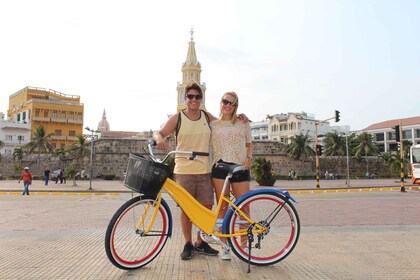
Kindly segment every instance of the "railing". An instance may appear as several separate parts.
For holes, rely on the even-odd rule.
[[[54,135],[50,137],[52,138],[50,139],[57,140],[66,140],[67,136],[60,136]]]
[[[34,121],[50,121],[50,118],[48,117],[39,117],[35,116],[31,119]]]

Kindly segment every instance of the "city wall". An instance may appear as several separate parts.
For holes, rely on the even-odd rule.
[[[129,153],[134,153],[145,154],[146,140],[142,139],[113,139],[101,138],[94,141],[93,170],[93,177],[98,177],[107,174],[114,174],[119,179],[125,170],[128,161]],[[255,141],[253,144],[253,157],[264,157],[271,161],[275,173],[284,176],[292,169],[296,171],[298,176],[314,176],[316,168],[314,159],[304,161],[300,161],[292,159],[287,156],[285,151],[286,145],[275,141]],[[61,159],[50,156],[45,156],[29,155],[24,158],[21,166],[29,166],[32,172],[36,176],[42,176],[44,170],[47,166],[51,171],[60,168],[64,168],[73,162],[72,160]],[[324,174],[327,169],[329,173],[339,174],[343,177],[346,173],[346,157],[320,157],[320,173]],[[15,167],[21,163],[12,159],[2,157],[0,164],[0,173],[3,178],[20,175],[21,171]],[[381,159],[377,157],[369,157],[369,172],[378,175],[386,175],[390,173],[388,165]],[[350,160],[350,173],[352,177],[363,177],[366,171],[366,163],[364,158],[359,161],[352,158]],[[89,168],[90,158],[86,157],[83,161],[83,168],[88,172]],[[163,157],[163,153],[157,150],[157,157]],[[171,147],[174,147],[174,142],[172,138],[169,142]]]

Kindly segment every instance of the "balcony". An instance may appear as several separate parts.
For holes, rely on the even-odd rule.
[[[71,124],[83,124],[83,121],[81,120],[70,120],[69,118],[68,123]]]
[[[63,123],[67,123],[67,120],[66,119],[52,118],[51,117],[51,122]]]
[[[34,121],[38,121],[49,122],[50,120],[50,118],[48,117],[39,117],[35,116],[31,119]]]
[[[50,139],[55,140],[66,140],[66,136],[60,136],[54,135],[50,137],[52,138]]]

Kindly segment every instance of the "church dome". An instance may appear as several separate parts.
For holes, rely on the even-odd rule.
[[[105,108],[103,114],[101,121],[99,122],[97,130],[101,132],[108,131],[110,131],[110,126],[107,120],[106,119],[106,115]]]

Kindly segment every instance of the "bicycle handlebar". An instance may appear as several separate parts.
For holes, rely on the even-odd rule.
[[[152,159],[156,162],[164,163],[168,159],[170,155],[175,154],[182,154],[191,156],[189,158],[190,160],[194,160],[197,156],[209,156],[209,153],[207,152],[184,151],[180,150],[174,150],[167,153],[163,160],[159,160],[155,158],[154,153],[152,147],[157,145],[156,141],[153,139],[148,139],[147,144],[148,142],[148,150],[150,155]]]

